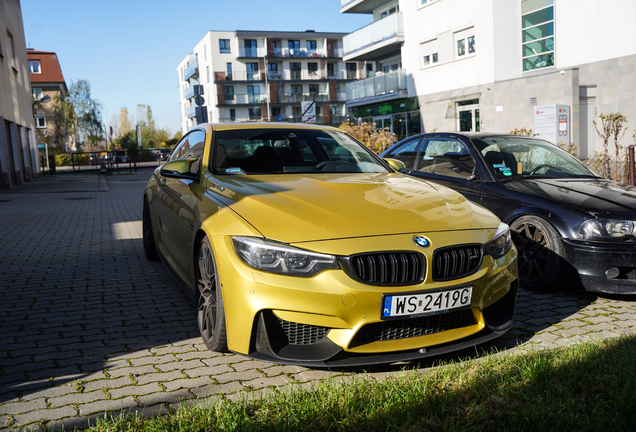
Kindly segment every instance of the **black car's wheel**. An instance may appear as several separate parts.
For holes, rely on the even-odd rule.
[[[143,213],[142,218],[143,244],[144,253],[147,259],[153,261],[157,261],[159,258],[156,248],[152,226],[152,223],[147,198],[144,197]]]
[[[559,233],[546,221],[536,216],[522,216],[511,223],[510,227],[516,233],[512,236],[519,253],[519,276],[522,287],[530,290],[543,291],[562,288],[562,284],[566,273],[565,251]]]
[[[219,281],[218,272],[211,245],[207,237],[205,237],[199,246],[198,261],[196,267],[196,279],[198,303],[198,309],[197,316],[199,328],[203,341],[209,350],[219,352],[227,352],[227,343],[225,321],[225,315],[221,287]]]

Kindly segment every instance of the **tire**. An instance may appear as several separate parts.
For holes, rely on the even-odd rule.
[[[519,273],[520,285],[526,289],[536,291],[551,291],[563,289],[567,268],[566,256],[561,237],[552,225],[540,217],[532,216],[523,216],[511,222],[510,227],[513,232],[513,239],[518,250]]]
[[[197,319],[200,332],[204,343],[209,350],[217,352],[227,352],[227,341],[225,316],[221,286],[215,259],[209,239],[205,237],[199,246],[198,259],[195,264],[196,278],[197,306]]]
[[[146,197],[144,197],[143,213],[142,220],[143,244],[144,254],[148,260],[153,261],[158,261],[159,257],[156,248],[152,226],[151,216],[150,214],[149,205]]]

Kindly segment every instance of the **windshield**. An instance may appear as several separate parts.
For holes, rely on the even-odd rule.
[[[495,180],[504,180],[529,177],[557,178],[568,177],[598,177],[577,159],[557,146],[545,141],[528,138],[512,136],[514,137],[499,137],[473,140]]]
[[[250,174],[334,172],[345,173],[385,173],[389,172],[380,160],[369,150],[357,142],[344,132],[306,129],[240,129],[215,132],[214,155],[212,165],[214,174]]]

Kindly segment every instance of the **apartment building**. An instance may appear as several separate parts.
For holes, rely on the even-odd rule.
[[[0,189],[12,188],[30,180],[40,173],[38,151],[34,133],[35,123],[33,112],[33,103],[29,77],[29,71],[23,22],[20,4],[19,0],[5,0],[0,2]]]
[[[402,34],[398,30],[394,39],[376,38],[360,42],[358,52],[380,50],[389,39],[401,44],[400,63],[405,72],[407,98],[417,98],[424,131],[481,131],[504,132],[523,127],[540,130],[540,121],[550,121],[557,130],[555,141],[566,139],[578,145],[583,159],[602,149],[602,141],[597,135],[593,122],[602,113],[620,112],[627,116],[627,126],[632,132],[636,127],[636,46],[630,42],[636,39],[636,3],[632,0],[609,0],[601,2],[594,0],[404,0],[394,1],[372,0],[342,0],[341,9],[343,13],[371,10],[375,19],[373,26],[381,28],[396,16],[402,16]],[[349,38],[364,31],[366,27],[345,37],[345,60],[352,59],[347,49]],[[347,93],[347,107],[355,107],[361,101]],[[562,111],[547,117],[543,115],[549,107]],[[630,132],[623,144],[634,144]]]
[[[346,120],[345,101],[345,84],[360,77],[355,63],[346,63],[343,59],[342,39],[345,33],[328,33],[308,30],[301,32],[240,31],[209,31],[195,46],[192,53],[187,55],[178,66],[182,127],[184,132],[196,124],[204,122],[260,121],[306,122],[338,126]]]
[[[69,143],[61,142],[56,142],[55,135],[55,124],[53,104],[55,98],[59,96],[64,97],[68,96],[68,89],[64,79],[59,61],[55,52],[43,51],[37,51],[33,49],[27,49],[27,55],[30,75],[31,89],[34,101],[45,99],[46,101],[36,105],[35,113],[36,133],[36,137],[38,144],[45,144],[44,138],[48,135],[50,144],[60,146],[68,151]]]
[[[348,65],[353,63],[363,76],[362,80],[346,84],[346,103],[348,114],[352,119],[375,123],[377,127],[387,129],[396,134],[399,139],[422,132],[422,126],[419,102],[417,96],[409,93],[409,80],[413,80],[403,61],[403,48],[406,38],[404,25],[405,15],[398,0],[341,0],[341,13],[369,14],[373,22],[343,38],[344,58]]]

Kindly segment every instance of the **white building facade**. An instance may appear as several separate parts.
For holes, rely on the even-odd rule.
[[[182,127],[184,132],[200,122],[265,121],[308,122],[338,126],[345,121],[345,84],[358,78],[357,73],[351,73],[343,60],[342,40],[344,33],[243,31],[209,31],[178,66]],[[306,116],[306,112],[314,112],[316,116]]]
[[[373,6],[374,18],[383,9],[395,6],[402,16],[400,59],[405,75],[407,98],[417,98],[423,131],[489,131],[506,133],[516,128],[530,128],[535,130],[536,107],[565,106],[568,111],[567,122],[562,124],[570,141],[578,146],[583,159],[602,149],[602,142],[596,133],[593,122],[599,115],[619,112],[627,117],[627,128],[636,129],[636,104],[634,98],[636,87],[636,47],[632,42],[636,37],[636,3],[632,0],[608,0],[601,2],[594,0],[404,0],[394,1],[372,0],[342,0],[341,12],[354,12],[365,5]],[[360,100],[347,100],[347,106],[360,105]],[[624,144],[633,144],[630,133]],[[388,20],[390,14],[377,21]],[[345,60],[347,42],[345,37]]]

